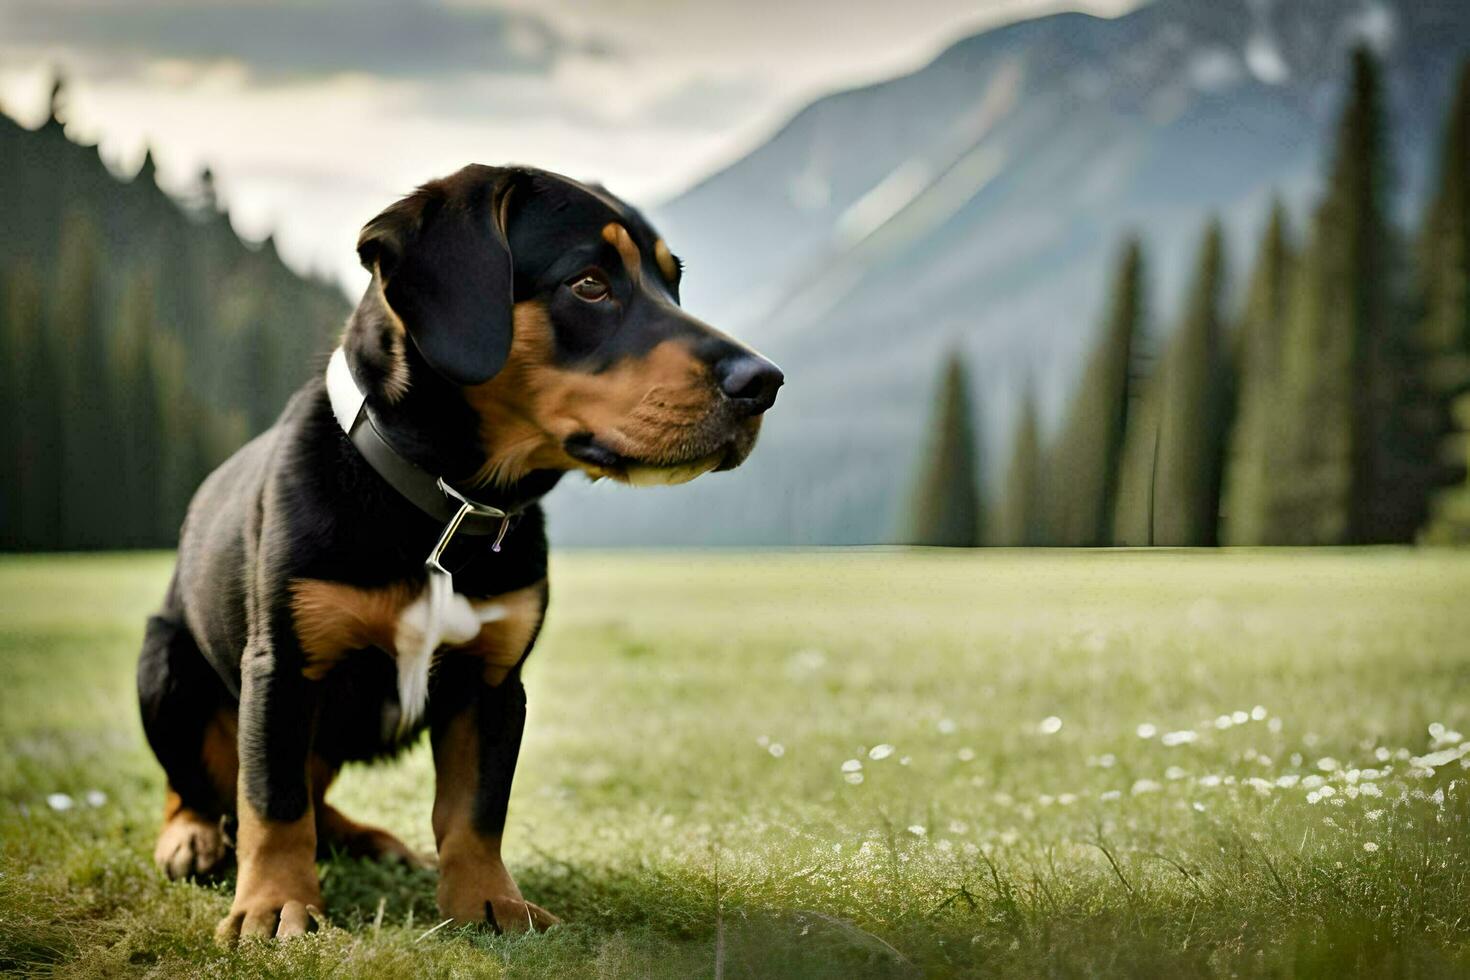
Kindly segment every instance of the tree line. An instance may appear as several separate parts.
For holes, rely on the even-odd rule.
[[[1154,345],[1147,331],[1146,247],[1136,235],[1122,245],[1099,334],[1055,435],[1044,442],[1033,390],[1023,392],[1008,468],[994,506],[986,507],[978,478],[964,364],[956,351],[942,367],[930,447],[922,458],[904,540],[940,545],[1336,545],[1425,541],[1470,543],[1470,65],[1465,64],[1453,95],[1422,216],[1412,231],[1394,223],[1381,70],[1367,48],[1355,51],[1322,196],[1299,233],[1278,199],[1270,212],[1239,302],[1228,296],[1225,245],[1219,220],[1206,222],[1183,310],[1164,344]]]
[[[0,114],[0,209],[8,223],[0,244],[0,408],[5,420],[0,456],[0,550],[79,549],[172,546],[188,500],[203,477],[249,436],[267,427],[327,348],[331,331],[348,313],[344,297],[331,285],[298,277],[280,261],[272,242],[249,246],[234,233],[206,169],[188,200],[174,200],[157,186],[151,154],[131,180],[113,176],[94,149],[69,140],[62,125],[66,94],[58,83],[47,122],[31,131]]]

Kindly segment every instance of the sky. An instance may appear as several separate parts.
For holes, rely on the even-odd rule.
[[[150,146],[164,188],[187,194],[207,163],[239,233],[256,241],[272,234],[284,259],[296,269],[332,278],[354,292],[366,282],[352,251],[358,230],[375,213],[418,184],[469,163],[525,163],[601,182],[633,202],[648,206],[675,194],[761,143],[795,112],[822,94],[904,73],[924,64],[951,41],[994,25],[1066,8],[1116,16],[1140,0],[751,0],[355,0],[0,0],[0,108],[29,126],[43,120],[53,73],[64,70],[68,83],[64,119],[73,138],[98,143],[105,160],[121,174],[135,171]]]

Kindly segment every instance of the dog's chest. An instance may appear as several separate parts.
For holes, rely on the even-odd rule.
[[[540,625],[545,603],[545,582],[491,597],[470,597],[424,581],[368,588],[316,579],[296,579],[291,586],[294,626],[305,657],[303,672],[309,679],[320,680],[347,656],[388,654],[396,662],[402,725],[407,728],[418,721],[427,702],[429,673],[436,657],[449,654],[475,657],[483,662],[483,680],[494,687],[520,662]]]

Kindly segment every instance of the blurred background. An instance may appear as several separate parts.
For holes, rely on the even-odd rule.
[[[641,207],[687,263],[685,306],[776,359],[789,379],[746,466],[675,489],[635,490],[572,479],[547,501],[554,540],[575,546],[887,543],[1033,545],[1335,544],[1470,540],[1470,73],[1470,5],[1459,0],[1191,0],[816,2],[322,2],[0,0],[0,416],[0,549],[23,550],[172,546],[187,499],[205,472],[271,419],[328,352],[366,280],[352,251],[358,228],[391,200],[468,162],[523,162],[602,182]]]

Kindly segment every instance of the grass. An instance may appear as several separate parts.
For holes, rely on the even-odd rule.
[[[1291,553],[879,553],[558,554],[552,567],[553,613],[528,671],[530,722],[507,833],[507,856],[527,895],[568,920],[551,934],[516,938],[437,930],[433,876],[336,858],[321,865],[332,927],[300,942],[216,950],[210,931],[229,903],[228,889],[165,883],[149,863],[163,787],[137,724],[131,675],[143,617],[163,592],[168,555],[0,559],[0,972],[100,975],[733,977],[1441,975],[1470,974],[1470,753],[1461,758],[1459,732],[1470,728],[1470,554],[1394,551]],[[350,815],[383,823],[428,850],[432,768],[423,744],[394,765],[348,769],[332,796]]]

